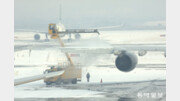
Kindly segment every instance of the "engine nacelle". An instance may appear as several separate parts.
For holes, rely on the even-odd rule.
[[[147,54],[147,51],[143,50],[139,51],[138,50],[138,55],[141,56],[143,56]]]
[[[34,37],[34,38],[36,41],[40,40],[40,35],[39,34],[35,34]]]
[[[121,53],[120,56],[119,54],[115,61],[115,64],[117,68],[121,71],[126,72],[128,72],[132,70],[136,67],[138,60],[136,55],[132,53],[131,53],[123,52],[125,53]]]
[[[75,39],[80,39],[81,37],[82,36],[78,33],[76,34],[75,35]]]

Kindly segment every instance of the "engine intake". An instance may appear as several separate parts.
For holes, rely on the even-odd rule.
[[[132,70],[136,67],[138,60],[136,55],[132,53],[130,53],[124,52],[126,53],[122,53],[119,55],[118,56],[115,61],[115,64],[117,68],[121,71],[126,72],[128,72]]]
[[[34,37],[34,38],[36,41],[40,40],[40,35],[39,34],[35,34]]]

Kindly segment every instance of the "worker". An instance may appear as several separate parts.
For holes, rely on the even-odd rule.
[[[90,76],[89,71],[86,75],[87,81],[88,82],[89,82]]]

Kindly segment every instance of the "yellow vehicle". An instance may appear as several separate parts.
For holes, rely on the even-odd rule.
[[[51,24],[53,23],[49,24],[48,32],[51,36],[52,39],[57,39],[58,35],[58,31],[56,25],[57,24]]]
[[[68,53],[65,53],[66,57],[69,62],[69,65],[64,68],[56,67],[54,67],[54,66],[49,69],[45,70],[44,73],[44,74],[52,72],[60,71],[64,71],[64,73],[62,75],[49,78],[45,78],[44,81],[47,85],[49,85],[53,83],[58,84],[64,83],[65,84],[70,83],[75,84],[78,82],[76,81],[81,81],[81,76],[82,72],[80,68],[75,68],[75,67],[71,58]],[[61,27],[57,28],[57,25],[55,24],[49,24],[49,34],[50,34],[52,39],[58,39],[60,43],[61,48],[62,47],[66,47],[65,46],[61,39],[61,36],[59,34],[61,33],[58,31],[62,30],[60,31],[63,32],[63,28]]]
[[[49,78],[44,79],[44,81],[46,84],[47,85],[53,84],[53,83],[58,85],[61,84],[66,84],[70,83],[75,84],[78,82],[76,81],[81,81],[81,78],[82,72],[80,68],[76,68],[70,67],[63,68],[57,67],[58,68],[54,67],[51,67],[51,68],[44,71],[44,74],[52,72],[62,71],[63,70],[65,71],[62,75]]]

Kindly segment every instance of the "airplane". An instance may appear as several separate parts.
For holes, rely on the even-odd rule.
[[[81,38],[80,32],[81,33],[97,33],[98,35],[100,34],[98,30],[96,29],[66,29],[64,25],[60,22],[62,22],[61,18],[62,20],[61,16],[62,16],[61,0],[59,3],[59,19],[58,23],[50,23],[48,27],[48,32],[41,32],[39,33],[44,33],[46,37],[45,41],[49,41],[48,36],[49,35],[51,35],[52,40],[53,39],[57,39],[57,36],[60,36],[61,38],[66,36],[70,37],[68,38],[68,42],[71,42],[72,40],[72,33],[74,36],[76,40],[77,38],[77,40]],[[34,40],[40,40],[40,36],[39,34],[35,34],[34,36]]]

